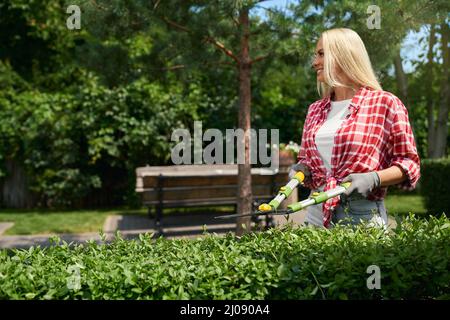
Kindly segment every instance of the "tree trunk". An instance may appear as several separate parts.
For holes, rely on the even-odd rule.
[[[251,100],[251,64],[249,52],[249,23],[248,8],[245,8],[240,11],[239,17],[239,21],[241,28],[241,50],[239,60],[239,111],[238,120],[239,126],[244,132],[245,164],[238,164],[238,198],[237,209],[238,213],[249,213],[252,209],[252,191],[250,153],[250,122]],[[242,234],[250,231],[250,217],[239,217],[237,221],[236,235],[241,236]]]
[[[435,154],[436,158],[444,157],[446,153],[447,142],[448,126],[450,94],[449,81],[449,49],[448,45],[449,37],[449,26],[444,22],[441,26],[441,32],[442,54],[443,60],[442,73],[442,79],[440,91],[440,103],[439,107],[438,116],[436,120],[436,147]]]
[[[399,97],[405,105],[408,110],[409,108],[408,93],[408,89],[407,78],[402,65],[402,61],[400,53],[400,49],[399,49],[396,54],[394,58],[394,62],[396,78],[399,95]]]
[[[433,85],[433,49],[435,42],[435,26],[431,24],[430,34],[428,55],[427,56],[428,60],[427,73],[427,82],[426,84],[427,88],[426,92],[427,98],[427,111],[428,125],[427,148],[427,152],[428,158],[434,158],[435,146],[435,119],[434,112]]]

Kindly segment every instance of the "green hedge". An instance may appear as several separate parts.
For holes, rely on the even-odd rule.
[[[448,216],[450,213],[450,158],[438,159],[437,160],[427,159],[422,161],[421,170],[421,183],[420,191],[424,198],[426,207],[429,212],[435,215],[441,215],[444,211]]]
[[[431,298],[450,299],[450,220],[444,217],[420,220],[410,215],[395,229],[385,233],[381,230],[359,227],[354,229],[339,226],[331,230],[311,228],[277,228],[261,233],[252,233],[238,239],[231,234],[224,237],[211,235],[195,240],[182,239],[176,240],[152,239],[150,235],[142,235],[139,240],[124,240],[119,237],[107,245],[90,242],[84,245],[71,246],[65,243],[45,248],[34,248],[23,250],[0,251],[0,299],[324,299],[402,299]],[[366,284],[371,275],[367,271],[370,265],[377,265],[381,272],[381,289],[369,290]]]

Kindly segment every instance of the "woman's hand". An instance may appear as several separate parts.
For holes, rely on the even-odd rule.
[[[355,190],[366,198],[371,191],[375,188],[380,186],[380,178],[376,172],[372,171],[367,173],[356,173],[348,175],[342,182],[351,182],[350,187],[344,192],[347,196],[351,195]]]
[[[305,176],[305,180],[309,180],[311,178],[311,174],[307,166],[300,163],[298,163],[293,165],[292,165],[288,174],[289,175],[289,179],[292,179],[297,172],[299,171],[303,172],[304,176]]]

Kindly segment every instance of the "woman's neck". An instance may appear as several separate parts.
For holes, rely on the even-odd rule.
[[[356,89],[355,88],[345,87],[335,87],[333,91],[334,91],[332,98],[333,101],[338,101],[351,99],[354,95],[356,91]]]

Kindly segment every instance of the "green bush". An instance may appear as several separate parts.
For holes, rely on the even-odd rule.
[[[7,175],[4,159],[12,159],[24,166],[30,185],[30,189],[37,195],[38,205],[53,207],[80,207],[87,196],[94,194],[98,199],[100,190],[112,201],[105,205],[118,205],[123,203],[124,197],[135,195],[134,188],[135,169],[137,166],[163,164],[170,159],[171,141],[171,134],[174,128],[184,128],[191,124],[197,116],[197,109],[205,101],[203,93],[195,84],[191,84],[187,93],[178,85],[163,85],[142,79],[135,81],[124,87],[109,89],[99,84],[98,79],[86,73],[85,83],[74,93],[47,93],[35,90],[27,90],[19,93],[14,90],[1,90],[0,98],[0,177]]]
[[[424,197],[426,207],[429,212],[435,215],[440,215],[445,212],[448,216],[450,213],[450,158],[438,159],[437,160],[427,159],[422,161],[421,170],[421,182],[420,191]]]
[[[448,299],[450,295],[450,221],[445,217],[420,220],[411,215],[390,232],[362,226],[355,228],[339,226],[331,230],[311,228],[277,228],[261,233],[253,233],[237,238],[231,234],[221,237],[211,235],[195,240],[182,239],[176,240],[152,239],[150,235],[141,235],[139,240],[124,240],[119,237],[109,244],[97,244],[92,241],[84,245],[71,246],[65,243],[45,248],[33,247],[27,250],[0,251],[0,299],[403,299]],[[367,286],[368,278],[372,275],[366,270],[373,265],[380,267],[381,289],[369,290]]]

